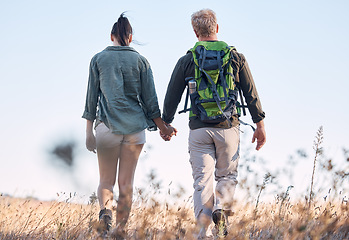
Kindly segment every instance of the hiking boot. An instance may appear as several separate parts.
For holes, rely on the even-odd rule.
[[[117,240],[125,240],[127,235],[126,231],[123,229],[122,229],[118,226],[112,231],[111,236],[111,238]]]
[[[112,211],[109,209],[103,208],[99,213],[99,232],[101,232],[105,234],[110,230],[112,223]]]
[[[217,236],[220,237],[224,237],[228,235],[227,226],[227,218],[223,210],[221,209],[216,209],[212,214],[212,219],[215,224],[215,227],[217,232]]]

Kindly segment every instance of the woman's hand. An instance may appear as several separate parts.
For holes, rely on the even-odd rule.
[[[96,141],[95,137],[93,133],[93,121],[87,120],[86,129],[86,147],[88,150],[93,152],[96,153]]]
[[[88,150],[93,152],[96,153],[96,139],[93,133],[91,132],[92,133],[87,133],[86,136],[86,147]]]

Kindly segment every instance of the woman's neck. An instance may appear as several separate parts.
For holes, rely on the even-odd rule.
[[[112,41],[113,46],[121,46],[117,40],[113,40],[115,41]]]

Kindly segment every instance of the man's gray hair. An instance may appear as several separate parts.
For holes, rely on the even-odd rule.
[[[215,12],[209,9],[203,9],[201,10],[196,12],[191,15],[191,20],[192,26],[197,35],[201,36],[202,37],[208,37],[216,33],[216,31],[217,21]]]

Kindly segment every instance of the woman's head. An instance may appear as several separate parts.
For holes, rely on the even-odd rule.
[[[201,10],[196,12],[192,14],[191,19],[192,26],[197,36],[204,37],[210,37],[215,34],[216,34],[217,30],[217,21],[215,12],[209,9],[203,9]]]
[[[132,36],[133,32],[131,25],[127,18],[127,17],[124,16],[124,13],[122,13],[118,19],[116,23],[114,23],[111,33],[112,37],[114,37],[121,46],[128,46],[132,40]]]

